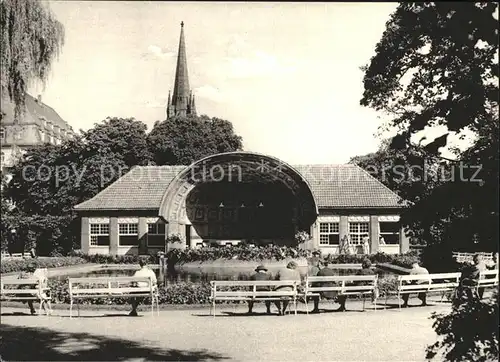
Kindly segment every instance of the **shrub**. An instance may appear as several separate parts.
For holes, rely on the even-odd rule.
[[[427,347],[427,359],[438,358],[445,361],[493,361],[498,359],[499,349],[498,347],[499,335],[498,323],[499,311],[498,291],[495,291],[492,298],[481,301],[477,299],[465,300],[454,304],[451,312],[447,314],[439,314],[433,313],[431,318],[434,319],[433,327],[436,332],[441,338],[435,343]]]
[[[2,260],[1,267],[0,266],[1,273],[19,272],[25,269],[29,265],[33,265],[37,268],[50,268],[66,266],[84,264],[88,262],[84,259],[79,257],[45,257],[41,258],[12,259]]]

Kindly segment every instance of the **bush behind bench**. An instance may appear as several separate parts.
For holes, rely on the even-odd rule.
[[[70,256],[66,257],[47,257],[19,259],[3,259],[1,262],[0,271],[3,275],[3,273],[8,273],[19,272],[25,269],[28,265],[33,265],[37,268],[51,268],[84,264],[88,261],[80,257]]]

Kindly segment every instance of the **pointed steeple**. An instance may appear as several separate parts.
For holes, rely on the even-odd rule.
[[[187,116],[190,89],[189,84],[187,64],[186,50],[184,34],[184,23],[181,21],[181,28],[178,52],[176,72],[172,100],[172,106],[174,104],[175,114],[181,116]]]

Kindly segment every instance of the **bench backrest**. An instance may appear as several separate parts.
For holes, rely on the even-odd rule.
[[[398,277],[398,290],[421,290],[428,289],[426,290],[439,289],[452,289],[458,286],[460,278],[461,273],[453,272],[455,273],[437,273],[433,274],[403,275]]]
[[[223,297],[229,297],[236,296],[240,297],[273,296],[293,296],[297,294],[297,287],[300,283],[299,281],[273,280],[266,280],[262,281],[210,281],[212,298]],[[288,289],[281,289],[285,287]]]
[[[306,294],[311,293],[325,291],[338,291],[342,293],[369,291],[373,290],[377,287],[378,275],[352,275],[350,276],[307,276],[305,281],[306,291],[305,289]],[[322,285],[318,283],[327,283]]]
[[[478,281],[478,285],[481,286],[494,286],[498,285],[499,279],[498,273],[498,269],[494,270],[491,270],[480,272],[480,277]]]
[[[2,296],[15,295],[26,295],[26,297],[33,295],[37,296],[43,294],[44,288],[41,278],[28,278],[24,279],[8,278],[2,278],[0,281],[0,292]],[[23,286],[23,288],[19,289],[20,286]]]
[[[95,277],[73,278],[68,278],[70,296],[86,294],[103,294],[124,293],[137,292],[152,293],[156,289],[156,285],[152,281],[151,277],[136,277],[132,276],[130,277]]]

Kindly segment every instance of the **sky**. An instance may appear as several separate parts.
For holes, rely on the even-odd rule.
[[[85,130],[108,117],[132,117],[147,124],[149,131],[157,120],[164,120],[168,93],[173,87],[181,20],[184,24],[190,85],[195,95],[198,113],[231,121],[237,134],[243,137],[244,150],[268,154],[292,164],[336,164],[348,162],[351,157],[376,151],[381,141],[375,135],[384,118],[381,114],[359,105],[363,90],[361,66],[368,63],[385,28],[385,24],[398,3],[246,3],[201,2],[49,1],[50,7],[65,29],[65,44],[58,60],[54,62],[46,87],[32,86],[32,95],[41,94],[43,102],[51,106],[76,130]]]

